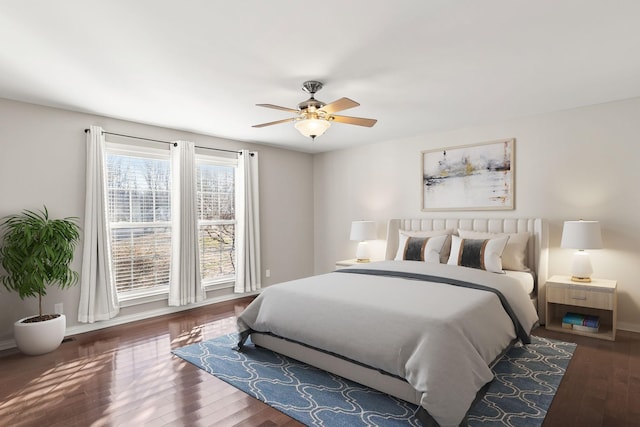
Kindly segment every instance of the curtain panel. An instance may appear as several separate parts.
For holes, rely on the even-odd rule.
[[[197,192],[195,146],[193,142],[185,141],[179,141],[171,147],[172,193],[171,201],[172,211],[172,256],[171,275],[168,305],[173,306],[179,306],[202,301],[205,295],[201,285],[200,262],[198,227]]]
[[[243,150],[239,153],[236,180],[236,202],[237,206],[236,217],[236,257],[237,261],[236,280],[234,292],[239,293],[255,292],[261,288],[261,279],[260,242],[258,168],[258,153]]]
[[[78,322],[89,323],[105,320],[115,317],[119,311],[118,301],[112,274],[109,228],[106,211],[107,201],[107,192],[105,175],[105,140],[102,128],[97,126],[91,126],[87,136],[85,216],[83,234],[83,250],[78,317]]]

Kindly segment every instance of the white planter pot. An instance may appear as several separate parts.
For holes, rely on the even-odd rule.
[[[33,316],[26,317],[14,323],[14,338],[19,349],[24,353],[28,355],[38,355],[50,352],[58,348],[64,338],[66,329],[66,317],[62,314],[58,317],[47,321],[31,323],[22,323],[23,320]]]

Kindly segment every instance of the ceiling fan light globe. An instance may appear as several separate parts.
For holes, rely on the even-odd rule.
[[[295,122],[294,127],[304,136],[314,138],[323,134],[331,125],[329,121],[320,119],[303,119]]]

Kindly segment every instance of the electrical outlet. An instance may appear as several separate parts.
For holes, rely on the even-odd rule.
[[[266,269],[265,274],[265,275],[268,279],[271,275],[271,273],[270,269]]]
[[[63,314],[63,303],[58,303],[54,305],[54,310],[55,314]]]

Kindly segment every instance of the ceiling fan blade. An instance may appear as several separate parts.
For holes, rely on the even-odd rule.
[[[341,116],[336,115],[331,117],[333,117],[333,121],[346,124],[356,125],[360,126],[371,127],[375,125],[377,121],[376,119],[360,118],[357,117]]]
[[[271,104],[256,104],[256,106],[275,109],[290,112],[295,113],[299,113],[299,111],[298,110],[286,107],[279,106]]]
[[[255,128],[260,128],[273,125],[294,121],[297,118],[293,117],[295,118],[291,118],[275,121],[251,126]]]
[[[348,98],[342,97],[344,98],[339,99],[320,108],[320,110],[324,111],[329,114],[330,114],[359,106],[360,104]]]

